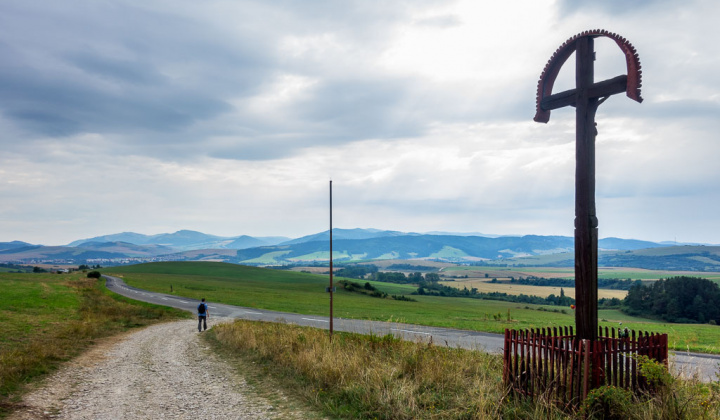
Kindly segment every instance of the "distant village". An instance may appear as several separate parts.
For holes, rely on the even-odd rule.
[[[113,258],[96,258],[83,260],[69,259],[49,259],[45,258],[41,259],[27,259],[7,261],[0,266],[17,269],[21,271],[25,271],[32,270],[34,266],[46,271],[55,271],[65,273],[86,269],[113,266],[137,264],[153,262],[182,261],[188,258],[173,256],[154,256],[152,257],[135,257]]]

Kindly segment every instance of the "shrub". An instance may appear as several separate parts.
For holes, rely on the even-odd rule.
[[[589,392],[581,407],[581,413],[583,418],[594,419],[624,419],[628,418],[628,413],[632,407],[633,399],[632,393],[628,390],[612,386],[602,386]]]
[[[87,278],[94,278],[98,279],[101,277],[101,273],[98,271],[91,271],[87,273]]]

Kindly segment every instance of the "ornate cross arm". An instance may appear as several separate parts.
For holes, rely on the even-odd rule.
[[[587,89],[587,94],[588,98],[599,98],[608,96],[619,93],[626,92],[628,79],[627,75],[623,75],[610,79],[594,84]],[[540,103],[540,109],[543,111],[548,111],[560,108],[566,106],[575,106],[578,93],[577,89],[570,90],[547,96],[542,99]]]
[[[534,118],[536,122],[548,123],[550,116],[550,111],[565,106],[575,106],[575,98],[579,95],[578,88],[552,95],[553,86],[561,68],[565,62],[576,50],[578,39],[585,37],[595,38],[600,37],[606,37],[615,41],[625,55],[627,68],[627,75],[621,76],[588,86],[586,94],[590,98],[597,98],[606,97],[617,93],[626,92],[628,97],[638,102],[642,102],[641,91],[641,79],[642,73],[638,55],[631,43],[619,35],[603,30],[591,30],[580,33],[569,39],[559,47],[547,63],[538,83],[536,99],[536,114]]]

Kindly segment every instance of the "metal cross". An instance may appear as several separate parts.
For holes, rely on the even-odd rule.
[[[634,48],[626,39],[603,30],[591,30],[579,34],[569,39],[556,51],[547,64],[538,82],[535,122],[548,123],[551,110],[572,105],[576,108],[576,190],[575,213],[575,240],[576,336],[581,339],[597,340],[598,332],[598,222],[595,205],[595,138],[597,134],[595,116],[598,107],[611,95],[624,92],[632,99],[642,102],[640,94],[641,78],[640,63]],[[626,56],[627,74],[600,82],[594,83],[594,39],[598,37],[608,37],[616,42]],[[553,85],[561,67],[574,51],[576,58],[576,88],[552,95]]]

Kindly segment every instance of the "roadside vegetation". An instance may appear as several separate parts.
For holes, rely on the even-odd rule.
[[[109,292],[104,288],[102,280],[87,277],[88,273],[76,272],[71,274],[33,273],[0,273],[0,380],[0,419],[12,411],[29,384],[42,378],[53,371],[63,362],[79,354],[96,340],[133,328],[167,320],[188,317],[187,312],[133,301]]]
[[[667,419],[720,419],[720,382],[704,384],[696,380],[685,381],[672,377],[663,366],[650,362],[643,363],[643,370],[659,392],[652,394],[633,395],[619,388],[603,387],[591,393],[586,400],[570,408],[541,399],[533,401],[509,394],[502,383],[502,357],[484,352],[441,347],[425,342],[406,342],[391,336],[368,336],[336,332],[331,340],[327,331],[293,325],[238,320],[234,322],[215,326],[205,338],[226,350],[238,355],[244,361],[242,370],[251,369],[268,375],[275,385],[322,411],[331,418],[354,419],[473,419],[500,418],[537,419],[605,418],[630,419],[662,418]]]

